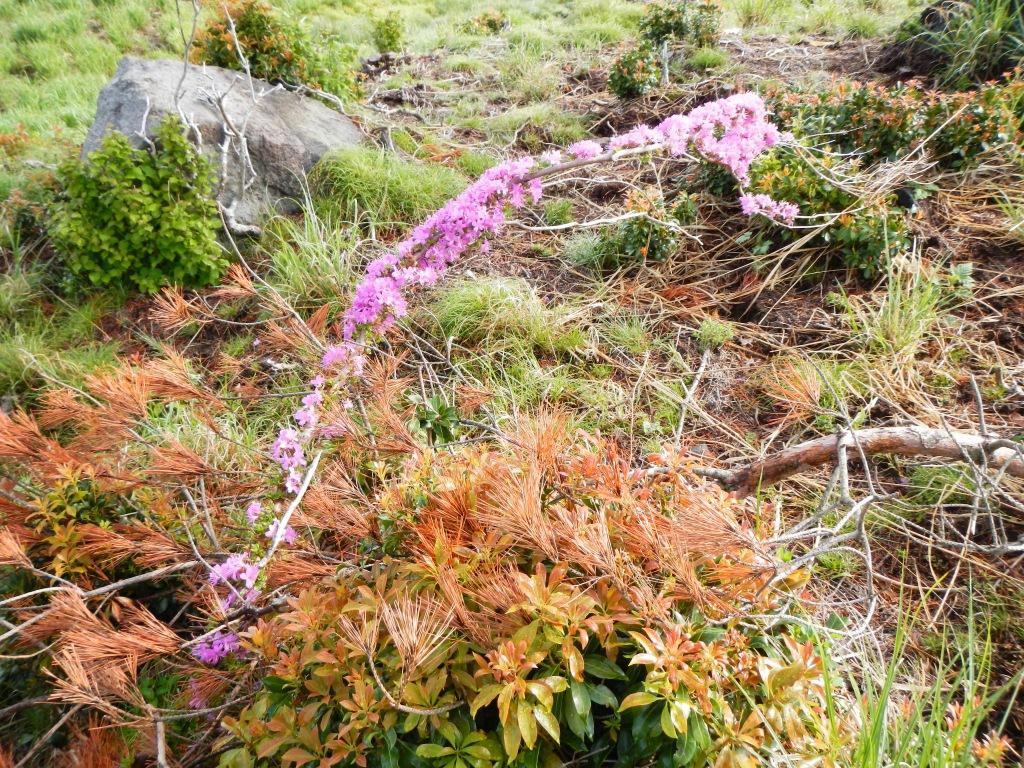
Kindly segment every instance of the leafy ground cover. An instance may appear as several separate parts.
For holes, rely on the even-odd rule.
[[[1024,404],[1024,286],[1019,81],[1013,73],[980,91],[961,48],[949,67],[968,78],[899,83],[874,70],[887,35],[920,11],[901,2],[724,2],[717,41],[656,34],[643,3],[539,0],[370,3],[240,3],[254,47],[283,41],[307,66],[260,49],[269,76],[336,84],[368,136],[367,147],[328,158],[312,175],[301,215],[268,219],[258,236],[220,241],[225,277],[204,288],[169,287],[150,297],[86,284],[52,225],[76,198],[45,166],[69,155],[86,130],[95,95],[122,52],[184,57],[192,4],[0,3],[0,152],[4,189],[0,331],[0,744],[0,765],[364,766],[641,765],[1009,766],[1019,762],[1024,631],[1020,614]],[[779,469],[773,455],[851,431],[863,436]],[[770,107],[766,121],[721,111],[732,94],[759,94]],[[930,450],[902,451],[885,430],[913,428]],[[199,27],[223,35],[222,7],[202,7]],[[643,44],[644,88],[620,90]],[[760,139],[725,139],[736,124]],[[607,140],[633,156],[605,157]]]

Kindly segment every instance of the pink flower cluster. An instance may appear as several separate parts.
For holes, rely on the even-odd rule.
[[[243,554],[232,554],[223,562],[211,567],[209,578],[211,585],[216,586],[221,583],[240,582],[248,589],[253,590],[260,573],[259,569],[256,565],[249,562],[247,555]]]
[[[192,654],[200,661],[205,664],[216,665],[226,656],[239,650],[239,639],[236,634],[219,629],[206,640],[199,643],[192,649]],[[194,690],[193,697],[196,701],[194,705],[202,703]]]
[[[775,200],[766,194],[743,194],[740,199],[741,211],[748,216],[762,215],[772,220],[792,225],[799,212],[799,207],[793,203]]]
[[[672,155],[685,154],[691,145],[703,156],[728,168],[744,186],[749,180],[749,170],[752,163],[761,153],[777,144],[783,137],[776,126],[770,122],[763,101],[755,93],[740,93],[723,99],[703,104],[685,115],[670,116],[657,127],[664,136],[666,147]]]

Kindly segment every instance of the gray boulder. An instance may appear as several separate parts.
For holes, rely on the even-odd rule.
[[[82,149],[83,159],[99,146],[104,135],[110,131],[122,132],[137,146],[144,147],[165,115],[181,115],[190,127],[190,138],[211,161],[218,175],[218,199],[239,228],[253,227],[270,208],[291,213],[302,199],[304,176],[327,151],[360,143],[363,135],[350,119],[316,100],[254,78],[251,82],[242,72],[200,65],[190,65],[183,79],[183,63],[179,60],[150,60],[126,57],[120,61],[113,79],[100,91],[95,118]]]

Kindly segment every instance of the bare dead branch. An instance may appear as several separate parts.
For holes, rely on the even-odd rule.
[[[891,454],[903,456],[923,456],[980,463],[984,460],[989,467],[1015,477],[1024,478],[1024,449],[1011,441],[994,437],[911,425],[907,426],[873,428],[824,437],[798,444],[766,458],[735,470],[706,469],[698,468],[696,472],[741,495],[751,495],[757,488],[773,485],[796,474],[835,462],[840,449],[856,444],[864,455]]]

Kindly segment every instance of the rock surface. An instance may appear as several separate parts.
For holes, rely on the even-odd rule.
[[[236,225],[254,226],[271,207],[283,212],[295,211],[303,193],[304,176],[327,151],[357,144],[363,139],[358,127],[344,115],[315,100],[253,78],[251,87],[243,72],[192,64],[183,80],[183,63],[179,60],[149,60],[127,57],[122,59],[112,80],[103,88],[98,99],[96,117],[83,145],[82,157],[99,147],[104,134],[116,130],[128,136],[136,146],[142,147],[166,115],[179,114],[193,127],[190,136],[212,163],[218,175],[218,201],[231,212]]]

